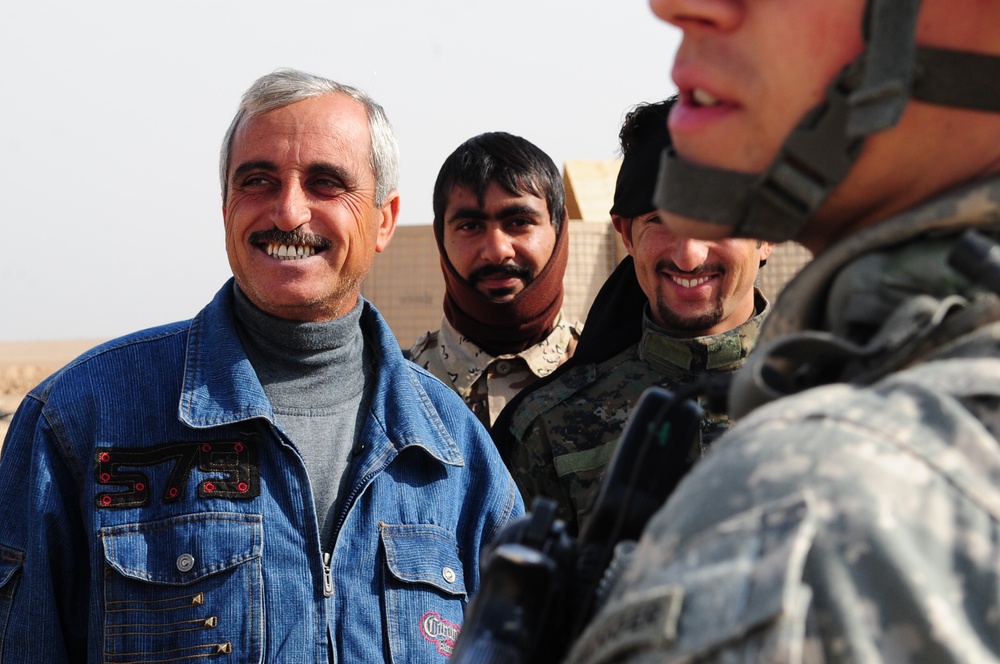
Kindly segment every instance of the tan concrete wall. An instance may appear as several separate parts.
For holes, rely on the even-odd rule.
[[[621,160],[570,160],[565,162],[563,178],[566,195],[566,202],[569,218],[590,221],[605,221],[609,219],[610,211],[613,201],[617,176],[621,165]]]
[[[762,291],[769,300],[773,304],[781,290],[813,256],[804,247],[793,242],[787,242],[776,246],[765,267],[759,273],[759,284]]]

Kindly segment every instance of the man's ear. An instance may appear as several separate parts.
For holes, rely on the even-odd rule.
[[[769,258],[775,247],[774,243],[763,241],[759,241],[758,246],[759,251],[760,255],[759,257],[761,261],[765,261]]]
[[[632,246],[632,226],[633,218],[626,217],[612,214],[612,222],[615,229],[621,236],[623,244],[630,255],[633,255]]]
[[[387,196],[385,201],[379,210],[381,217],[378,230],[375,247],[376,253],[381,253],[387,247],[393,236],[397,224],[400,206],[400,196],[398,192],[394,190]]]

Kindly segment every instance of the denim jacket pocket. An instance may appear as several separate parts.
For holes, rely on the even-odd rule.
[[[19,584],[24,558],[23,552],[0,545],[0,661],[3,661],[6,630],[15,593]]]
[[[646,655],[663,664],[697,661],[725,650],[725,661],[791,663],[799,661],[804,647],[812,592],[802,581],[804,565],[816,531],[816,517],[806,495],[796,495],[754,508],[731,518],[674,547],[655,545],[665,537],[645,539],[633,562],[641,568],[621,578],[629,588],[612,599],[575,644],[568,660],[578,664],[603,664],[620,661],[626,653]]]
[[[394,662],[443,662],[450,656],[461,626],[467,595],[462,562],[459,556],[456,537],[452,532],[432,524],[396,525],[381,523],[380,529],[386,564],[385,582],[386,630]]]
[[[263,641],[263,586],[260,561],[264,542],[261,516],[226,513],[202,513],[104,528],[99,533],[105,551],[103,661],[110,663],[198,660],[224,654],[227,662],[261,662]]]

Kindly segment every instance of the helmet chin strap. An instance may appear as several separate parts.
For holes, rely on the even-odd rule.
[[[763,174],[753,174],[706,166],[682,159],[670,148],[661,156],[660,179],[654,195],[654,204],[661,210],[691,219],[730,226],[729,235],[778,242],[792,238],[850,170],[863,144],[863,138],[848,138],[845,131],[848,120],[848,108],[855,68],[851,66],[842,72],[828,89],[824,101],[812,109],[787,138],[776,158]],[[706,235],[719,235],[706,228]]]
[[[823,101],[807,113],[782,145],[774,161],[763,174],[745,173],[698,164],[681,158],[669,148],[661,157],[660,177],[653,201],[660,210],[692,220],[723,225],[729,235],[778,242],[793,239],[850,171],[867,137],[897,124],[910,97],[926,102],[1000,113],[1000,96],[995,91],[1000,75],[1000,57],[916,46],[915,35],[921,0],[868,0],[865,22],[866,49],[829,85]],[[705,237],[719,237],[719,231],[704,227]]]
[[[919,47],[916,56],[917,77],[911,94],[914,99],[934,104],[958,107],[973,110],[1000,113],[1000,93],[996,92],[1000,77],[1000,57],[976,53],[924,47]]]

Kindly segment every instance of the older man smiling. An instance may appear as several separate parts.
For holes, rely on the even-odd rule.
[[[454,644],[468,598],[478,588],[480,552],[493,533],[524,511],[517,491],[483,428],[453,392],[403,357],[386,321],[359,293],[360,282],[393,235],[399,208],[396,143],[382,108],[362,91],[292,69],[263,76],[248,90],[224,140],[221,167],[226,245],[234,277],[195,318],[120,338],[81,357],[30,393],[12,423],[0,463],[0,496],[0,612],[6,620],[0,647],[5,662],[185,661],[206,658],[245,662],[441,662]]]

